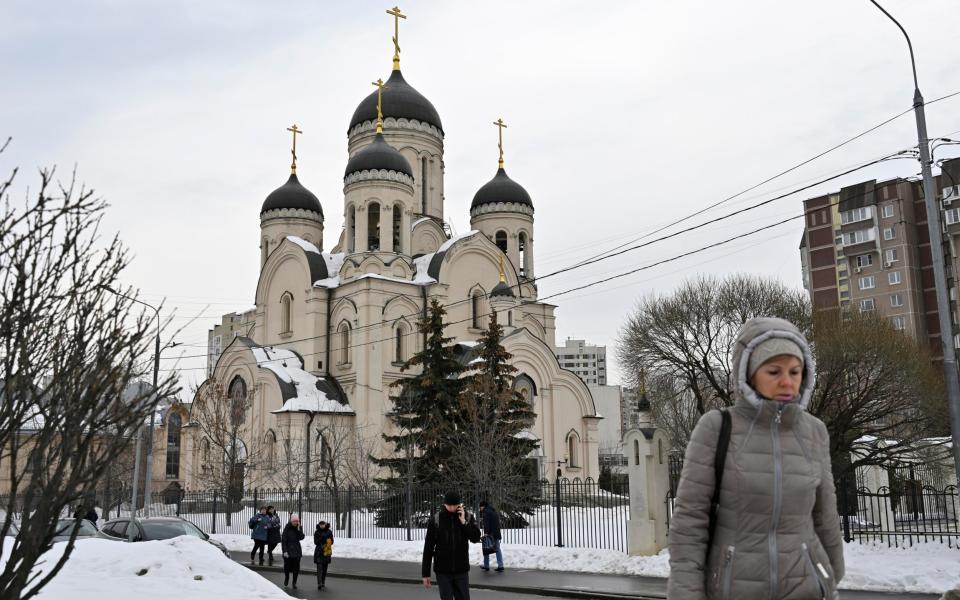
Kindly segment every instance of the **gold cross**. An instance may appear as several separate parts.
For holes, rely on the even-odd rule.
[[[292,127],[288,127],[286,130],[292,132],[292,151],[291,149],[292,156],[291,173],[296,175],[296,163],[297,159],[296,150],[296,135],[304,133],[298,128],[296,124],[293,124]]]
[[[498,118],[493,124],[498,127],[498,136],[499,140],[498,144],[499,152],[499,168],[503,170],[504,164],[503,139],[503,129],[508,126],[503,122],[502,118]]]
[[[371,84],[377,87],[377,114],[376,133],[381,134],[383,130],[382,98],[382,90],[387,87],[382,80],[383,79],[377,78],[379,79]]]
[[[399,34],[399,19],[405,19],[408,17],[402,14],[400,8],[396,6],[391,9],[386,11],[386,13],[394,17],[395,25],[395,33],[392,39],[395,47],[395,53],[393,57],[393,70],[399,70],[400,66],[400,48],[398,40]]]
[[[501,283],[506,283],[505,273],[504,266],[504,257],[502,253],[499,256],[499,275],[500,279],[499,279]]]

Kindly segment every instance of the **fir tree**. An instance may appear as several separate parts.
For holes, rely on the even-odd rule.
[[[478,341],[463,391],[460,395],[457,413],[451,423],[456,427],[445,436],[452,445],[444,474],[445,484],[455,485],[485,497],[496,505],[508,518],[530,510],[534,494],[536,473],[531,473],[528,457],[537,447],[539,442],[529,434],[537,418],[529,402],[513,388],[516,369],[510,363],[512,356],[502,346],[503,330],[493,312],[488,327]]]

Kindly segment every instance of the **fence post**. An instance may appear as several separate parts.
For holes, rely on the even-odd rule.
[[[556,509],[557,531],[557,547],[563,547],[562,518],[561,483],[561,471],[559,467],[557,470],[555,485]]]
[[[211,533],[214,534],[216,533],[216,527],[217,505],[217,492],[215,489],[213,493],[212,514],[212,520]]]
[[[302,488],[299,488],[298,491],[297,497],[298,517],[299,515],[302,521]]]
[[[407,541],[412,541],[412,486],[408,481],[406,488],[404,498],[404,511],[406,526],[406,537]]]
[[[840,500],[841,506],[841,515],[844,537],[844,541],[848,543],[852,541],[852,538],[850,534],[850,526],[848,497],[847,486],[847,476],[845,475],[840,479],[841,491],[841,496]]]
[[[353,492],[353,486],[349,485],[347,492],[347,535],[348,539],[352,538],[352,534]]]
[[[123,497],[123,488],[122,483],[118,488],[118,494],[116,511],[117,511],[115,519],[120,517],[121,508]]]
[[[184,494],[182,492],[177,495],[176,510],[176,516],[179,517],[181,516],[181,505]]]

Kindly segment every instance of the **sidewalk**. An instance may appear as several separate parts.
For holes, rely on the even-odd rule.
[[[666,595],[666,579],[597,574],[569,573],[557,571],[541,571],[525,569],[510,570],[509,565],[505,573],[485,572],[474,566],[471,570],[470,584],[472,588],[564,598],[631,599],[635,600],[664,599]],[[418,563],[408,562],[334,558],[328,576],[397,583],[420,583],[420,567]],[[937,600],[940,595],[841,591],[841,599],[846,600]],[[237,562],[249,566],[249,552],[231,552],[232,556]],[[282,558],[272,567],[250,567],[254,570],[282,571]],[[303,573],[314,574],[313,564],[304,560]]]

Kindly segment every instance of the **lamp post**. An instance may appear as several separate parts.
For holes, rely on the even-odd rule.
[[[563,547],[562,524],[562,512],[561,489],[562,465],[567,464],[568,460],[566,456],[562,459],[555,460],[557,465],[555,484],[556,508],[557,532],[557,547]]]
[[[144,494],[144,511],[145,517],[150,518],[150,505],[152,493],[153,442],[156,410],[151,410],[150,419],[147,435],[147,443]],[[103,289],[117,296],[145,306],[153,310],[157,320],[157,329],[155,337],[153,383],[153,394],[157,393],[159,370],[160,346],[160,330],[161,326],[159,308],[136,298],[122,293],[104,284]],[[135,513],[137,506],[137,501],[139,477],[139,467],[141,451],[141,438],[140,427],[138,427],[135,455],[134,475],[132,497],[132,512]]]
[[[960,379],[958,375],[953,332],[951,309],[947,285],[943,250],[940,208],[936,201],[936,194],[931,169],[931,161],[929,143],[927,132],[923,97],[919,89],[915,59],[911,40],[902,25],[875,0],[870,0],[883,14],[896,24],[906,39],[910,55],[914,86],[913,108],[915,112],[919,151],[923,180],[924,197],[930,243],[943,356],[943,365],[947,396],[950,412],[954,462],[957,475],[960,479]]]

